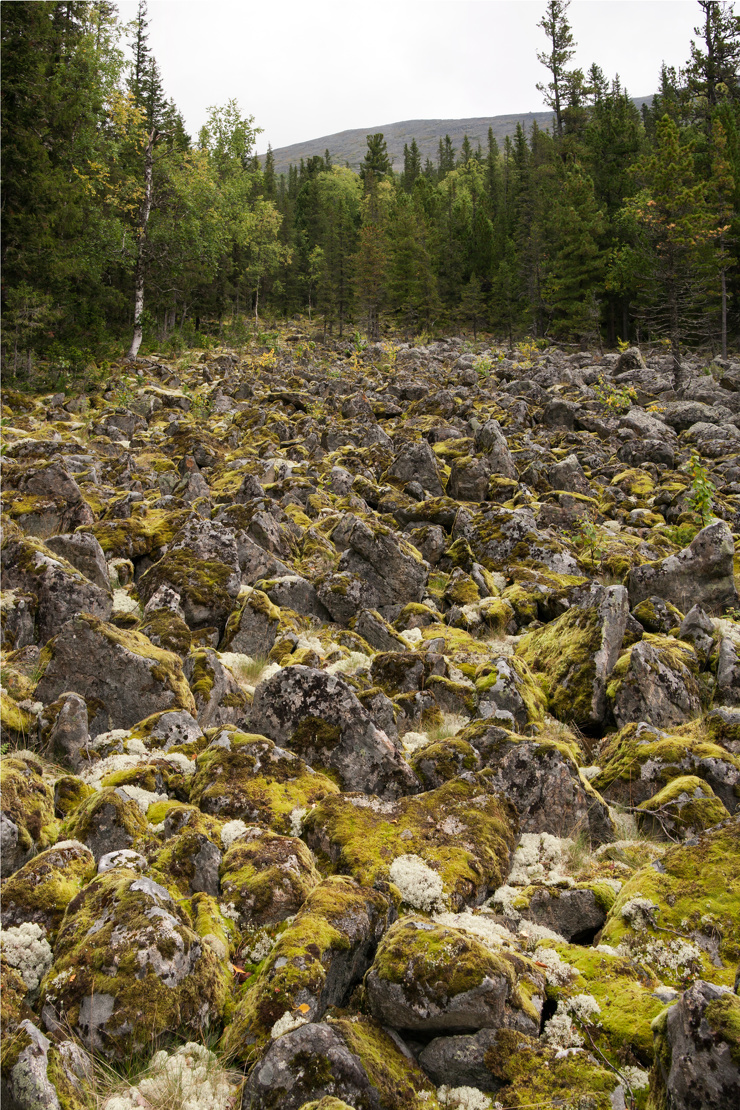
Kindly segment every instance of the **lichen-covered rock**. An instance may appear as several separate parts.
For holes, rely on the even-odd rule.
[[[30,752],[19,752],[12,756],[5,756],[0,763],[0,877],[5,878],[18,870],[39,850],[45,849],[57,839],[57,827],[54,817],[54,803],[53,792],[44,778],[42,765]]]
[[[626,650],[616,663],[607,690],[607,695],[615,721],[620,728],[631,722],[645,721],[660,728],[667,728],[680,724],[698,714],[701,709],[701,692],[697,678],[698,662],[694,651],[688,644],[665,637],[652,636],[641,641]]]
[[[475,684],[478,704],[476,715],[493,723],[516,732],[530,732],[543,723],[546,704],[546,698],[541,688],[537,683],[523,658],[502,656],[495,658],[478,669]]]
[[[522,918],[548,928],[573,943],[585,943],[593,938],[604,924],[608,912],[615,899],[615,891],[606,884],[581,884],[536,886],[524,888],[512,904]]]
[[[430,743],[417,750],[410,759],[411,766],[426,790],[433,790],[465,772],[480,770],[480,759],[474,748],[466,741],[454,736],[434,743]]]
[[[547,695],[549,710],[560,720],[575,721],[578,726],[587,730],[601,729],[607,709],[607,681],[618,660],[629,612],[627,593],[622,586],[603,587],[593,583],[589,588],[575,595],[570,608],[559,617],[541,629],[526,635],[517,647],[517,653],[540,678]]]
[[[64,826],[67,836],[84,844],[97,860],[110,851],[130,848],[147,835],[147,823],[137,802],[120,787],[116,788],[111,787],[95,792],[76,809]]]
[[[64,558],[94,584],[106,592],[111,592],[110,579],[104,553],[97,539],[89,533],[61,534],[49,537],[46,541],[46,546],[54,553]]]
[[[709,612],[719,611],[737,604],[738,597],[733,578],[733,564],[734,546],[731,532],[726,522],[717,520],[701,530],[687,547],[659,562],[640,566],[630,571],[628,582],[629,597],[632,607],[653,594],[661,597],[685,611],[693,604],[699,604]]]
[[[377,793],[390,798],[411,793],[419,788],[413,773],[387,736],[375,724],[350,687],[340,676],[299,665],[284,668],[257,687],[248,721],[251,729],[294,751],[316,770],[335,772],[343,788]]]
[[[7,879],[2,885],[2,910],[0,914],[0,923],[3,929],[26,922],[41,924],[53,941],[69,902],[95,874],[95,860],[89,849],[79,842],[70,840],[60,842],[37,855]]]
[[[493,775],[491,782],[517,809],[522,832],[542,832],[562,837],[587,829],[593,843],[602,843],[614,839],[614,830],[606,803],[580,771],[572,752],[566,744],[548,740],[528,740],[499,728],[491,728],[487,722],[474,723],[459,734],[459,738],[467,740],[479,753]]]
[[[222,729],[213,736],[209,746],[196,757],[196,772],[191,785],[190,800],[205,812],[224,818],[238,818],[250,823],[258,823],[282,834],[295,834],[296,823],[305,810],[328,795],[338,793],[338,788],[330,778],[313,770],[294,753],[276,746],[274,742],[264,737]]]
[[[328,1022],[303,1024],[273,1041],[267,1052],[251,1072],[244,1091],[243,1104],[245,1110],[297,1110],[310,1100],[321,1100],[320,1105],[335,1105],[334,1100],[342,1100],[358,1110],[409,1110],[421,1104],[435,1106],[435,1090],[402,1043],[374,1022],[364,1018],[336,1018]]]
[[[544,976],[530,961],[503,949],[496,953],[466,933],[422,918],[405,917],[392,927],[380,943],[377,954],[365,980],[369,1008],[377,1019],[393,1028],[422,1033],[496,1028],[506,1025],[534,1035],[538,1034],[544,991]]]
[[[559,573],[578,574],[578,566],[574,558],[565,550],[552,533],[538,530],[533,511],[527,507],[512,509],[497,506],[488,508],[483,512],[465,520],[456,520],[452,538],[466,538],[478,561],[489,570],[501,570],[514,560],[527,560]]]
[[[602,943],[619,947],[651,968],[666,983],[680,988],[698,976],[719,985],[731,986],[734,981],[740,943],[740,916],[737,911],[740,897],[740,842],[737,835],[737,821],[731,820],[716,828],[701,833],[696,839],[670,848],[661,858],[637,871],[623,887],[609,914],[601,936]]]
[[[98,876],[69,905],[54,949],[55,962],[42,983],[41,1012],[47,1030],[70,1029],[89,1048],[100,1052],[109,1059],[120,1060],[151,1045],[151,1040],[168,1031],[189,1036],[208,1024],[220,1023],[228,991],[227,973],[209,946],[203,944],[192,928],[186,914],[163,886],[122,867]]]
[[[236,1005],[233,1021],[224,1036],[224,1048],[242,1059],[252,1059],[264,1045],[276,1023],[288,1013],[296,1019],[310,1022],[321,1021],[329,1006],[345,1006],[353,986],[360,981],[370,965],[378,942],[395,916],[395,907],[388,893],[361,886],[349,877],[334,876],[324,880],[311,891],[295,919],[279,936],[267,959]]]
[[[183,673],[181,660],[174,654],[157,648],[145,637],[135,632],[121,630],[95,617],[82,614],[63,625],[42,656],[43,672],[36,688],[36,697],[47,703],[70,691],[80,694],[88,705],[90,735],[94,737],[112,728],[128,728],[155,712],[181,708],[195,714],[195,702]]]
[[[224,853],[220,869],[220,884],[222,900],[237,914],[242,928],[257,928],[278,923],[296,914],[320,879],[311,852],[299,838],[280,836],[258,826],[248,826],[244,834]]]
[[[37,597],[36,632],[39,642],[43,644],[58,631],[60,625],[83,612],[107,621],[112,611],[112,600],[110,589],[94,584],[61,555],[54,554],[42,541],[28,537],[17,538],[12,534],[4,535],[0,560],[3,572],[3,589],[17,589]]]
[[[418,886],[418,900],[411,883],[404,900],[415,908],[430,910],[446,899],[454,910],[468,903],[479,903],[501,883],[508,872],[510,857],[519,826],[514,808],[497,790],[491,770],[463,775],[425,794],[392,802],[355,793],[346,793],[320,801],[304,818],[304,835],[319,858],[365,885],[390,879],[392,866],[399,857],[419,857],[422,873]],[[430,899],[427,870],[431,870],[439,879],[439,890]]]
[[[250,587],[240,606],[229,617],[224,634],[221,649],[245,654],[251,657],[260,656],[267,656],[274,646],[278,634],[281,618],[280,610],[262,590],[254,589]]]
[[[651,1079],[651,1107],[667,1106],[674,1110],[721,1110],[740,1103],[740,999],[728,990],[699,979],[685,992],[677,1003],[664,1011],[654,1022],[655,1048],[655,1063]]]
[[[61,1039],[53,1043],[27,1018],[21,1024],[16,1038],[18,1043],[13,1053],[12,1067],[8,1066],[2,1080],[3,1103],[8,1110],[85,1110],[90,1104],[90,1081],[92,1074],[92,1059],[74,1040]]]

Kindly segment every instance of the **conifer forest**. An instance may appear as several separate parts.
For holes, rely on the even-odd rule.
[[[697,3],[697,28],[682,70],[656,66],[656,95],[640,113],[616,75],[571,67],[576,41],[564,0],[551,0],[532,40],[543,41],[541,90],[554,115],[551,129],[518,130],[500,146],[490,134],[486,147],[440,139],[438,157],[423,164],[415,140],[405,146],[403,165],[391,165],[382,133],[369,136],[362,166],[334,165],[329,150],[276,176],[270,150],[261,161],[255,153],[259,124],[233,101],[212,108],[197,137],[188,135],[177,107],[168,97],[148,41],[147,0],[142,0],[135,25],[124,30],[107,0],[20,1],[3,10],[3,361],[15,373],[37,360],[79,362],[123,342],[134,355],[140,346],[188,348],[210,338],[235,340],[255,321],[286,319],[300,313],[334,336],[358,331],[375,340],[389,327],[410,337],[425,333],[483,330],[512,342],[524,336],[615,346],[617,340],[669,339],[676,360],[683,344],[706,345],[721,354],[737,333],[740,298],[738,199],[740,184],[740,28],[730,5],[709,0]]]

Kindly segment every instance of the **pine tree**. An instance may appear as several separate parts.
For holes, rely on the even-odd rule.
[[[455,168],[455,151],[449,135],[445,135],[444,140],[439,139],[438,156],[438,176],[440,181]]]
[[[271,145],[268,144],[263,170],[264,194],[268,199],[274,199],[276,195],[275,170],[273,153]]]
[[[412,191],[415,181],[420,177],[422,172],[421,163],[421,157],[417,142],[413,139],[410,147],[404,143],[404,166],[402,182],[404,190],[408,193]]]
[[[547,0],[545,15],[537,25],[543,29],[549,41],[549,50],[537,53],[538,60],[550,70],[551,80],[547,83],[538,83],[537,88],[543,95],[546,103],[552,108],[555,113],[557,136],[563,138],[563,104],[567,71],[565,67],[576,52],[572,32],[566,16],[571,0]]]
[[[374,178],[390,175],[392,168],[391,162],[388,155],[387,146],[383,133],[377,133],[367,136],[367,149],[364,160],[360,169],[360,176],[364,183],[370,174]]]
[[[479,323],[484,319],[486,308],[485,298],[482,291],[480,281],[474,272],[468,282],[463,288],[460,300],[460,310],[464,318],[472,324],[474,341],[477,341],[477,331]]]

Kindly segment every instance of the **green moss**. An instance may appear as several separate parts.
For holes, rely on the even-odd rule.
[[[134,559],[146,555],[157,558],[163,547],[171,542],[191,515],[190,509],[171,512],[151,508],[143,502],[141,508],[135,507],[130,519],[103,520],[91,525],[82,526],[79,530],[95,536],[106,555]]]
[[[726,808],[706,783],[696,776],[679,776],[671,781],[655,795],[638,807],[638,817],[641,810],[646,812],[645,822],[657,832],[667,824],[674,831],[683,832],[687,830],[698,831],[712,827],[730,816]],[[651,815],[657,812],[661,818],[655,819]]]
[[[733,994],[726,994],[708,1004],[704,1012],[704,1018],[712,1031],[729,1045],[730,1055],[736,1066],[740,1068],[740,997]]]
[[[350,878],[336,876],[324,880],[311,891],[294,920],[284,929],[254,980],[246,985],[236,1003],[233,1022],[224,1037],[224,1047],[240,1059],[251,1060],[268,1039],[272,1025],[287,1011],[303,1015],[309,1020],[320,1020],[327,1004],[322,995],[327,984],[332,962],[339,952],[349,952],[356,940],[354,922],[369,918],[387,922],[391,911],[391,901],[384,892],[361,887]]]
[[[636,468],[625,470],[614,476],[610,485],[619,487],[623,492],[640,499],[644,499],[653,495],[655,491],[654,481],[646,471]]]
[[[369,1018],[330,1018],[330,1024],[342,1037],[350,1051],[359,1059],[383,1105],[394,1110],[418,1110],[422,1106],[437,1110],[436,1093],[434,1087],[418,1065],[406,1054],[380,1025]]]
[[[635,957],[658,969],[663,980],[677,986],[697,977],[722,985],[732,985],[736,966],[740,958],[740,848],[735,827],[731,824],[702,833],[696,841],[672,847],[661,857],[659,869],[649,865],[640,869],[625,883],[604,926],[602,942],[612,945],[626,944],[633,952]],[[646,899],[656,906],[655,926],[643,920],[641,929],[622,917],[622,908],[636,897]],[[687,941],[693,943],[697,951],[691,962],[672,969],[669,962],[661,962],[661,949],[654,947],[657,942],[674,947]],[[711,954],[714,949],[719,959],[714,959]],[[696,944],[696,936],[705,947]]]
[[[218,1022],[224,1010],[230,984],[227,971],[208,946],[201,944],[183,907],[170,900],[164,905],[170,919],[166,928],[154,928],[148,912],[152,907],[152,898],[131,888],[140,877],[132,871],[117,869],[96,877],[69,904],[55,947],[55,963],[41,984],[41,1006],[47,1005],[85,1043],[86,1036],[81,1024],[82,1009],[94,995],[113,998],[113,1011],[97,1046],[110,1059],[120,1060],[151,1047],[152,1040],[168,1032],[191,1037],[200,1036],[205,1012]],[[139,946],[133,938],[146,936],[148,945],[156,946],[161,960],[171,961],[178,950],[190,968],[189,973],[174,984],[157,975],[150,959],[141,962]]]
[[[63,775],[54,782],[54,802],[56,817],[67,818],[88,798],[94,793],[94,788],[90,786],[81,779],[73,775]]]
[[[558,1057],[555,1050],[530,1037],[513,1030],[501,1029],[496,1032],[496,1044],[486,1052],[484,1059],[485,1065],[502,1088],[498,1097],[504,1098],[507,1110],[519,1110],[534,1106],[561,1105],[565,1107],[582,1107],[591,1110],[612,1110],[611,1094],[619,1083],[616,1075],[592,1062],[588,1056],[581,1054]]]
[[[410,765],[423,785],[430,789],[459,776],[462,772],[475,770],[479,763],[477,754],[470,744],[456,737],[449,737],[435,743],[431,743],[414,753],[410,761]]]
[[[91,854],[75,846],[71,848],[51,847],[29,861],[3,883],[3,913],[14,913],[18,920],[33,921],[43,925],[53,942],[68,904],[95,875],[96,866]]]
[[[222,899],[233,904],[244,926],[255,927],[278,923],[297,911],[320,880],[310,850],[298,838],[282,837],[266,830],[254,837],[238,839],[224,854],[219,873]]]
[[[53,793],[44,779],[42,764],[30,754],[20,752],[13,756],[5,756],[0,763],[0,790],[3,812],[17,826],[19,834],[19,845],[23,845],[28,851],[45,849],[55,842],[58,836],[58,824],[55,819]]]
[[[398,855],[416,854],[441,875],[445,892],[455,910],[467,902],[480,900],[502,882],[508,871],[508,862],[519,824],[513,807],[498,796],[492,785],[493,771],[485,770],[447,783],[435,790],[391,803],[350,795],[326,798],[312,809],[304,820],[304,833],[326,867],[351,874],[361,883],[369,885],[378,880],[388,880],[390,865]]]
[[[274,743],[264,737],[241,733],[234,729],[228,729],[231,750],[219,747],[209,748],[198,756],[190,794],[191,801],[206,812],[229,818],[239,817],[248,822],[257,822],[281,833],[291,833],[291,812],[297,809],[305,809],[328,795],[337,793],[337,787],[331,779],[317,771],[313,772],[300,758],[277,753]]]
[[[71,839],[77,839],[84,843],[93,838],[97,838],[101,811],[110,808],[115,814],[106,815],[106,824],[110,831],[112,848],[130,847],[148,836],[147,823],[137,803],[132,800],[121,798],[114,788],[105,788],[96,792],[81,805],[64,824],[65,835]]]
[[[561,720],[574,721],[580,726],[588,726],[593,720],[594,681],[596,677],[595,655],[601,647],[602,625],[595,609],[573,607],[542,628],[525,635],[516,647],[517,654],[539,678],[552,715]]]

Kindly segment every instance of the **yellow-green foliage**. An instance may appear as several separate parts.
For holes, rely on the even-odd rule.
[[[366,923],[370,933],[370,918],[380,918],[384,925],[392,914],[389,895],[359,885],[348,877],[333,876],[324,880],[310,892],[295,918],[280,934],[275,945],[254,979],[244,986],[236,1003],[233,1020],[224,1037],[224,1047],[240,1059],[251,1060],[268,1038],[273,1025],[287,1011],[310,1020],[320,1020],[327,1005],[323,995],[333,960],[342,952],[349,952],[356,938],[356,924]]]
[[[92,879],[96,871],[95,861],[89,852],[83,852],[78,846],[71,849],[52,847],[30,860],[4,882],[2,892],[3,912],[19,915],[18,920],[35,921],[43,925],[53,942],[68,905],[86,883]]]
[[[438,1110],[435,1088],[421,1069],[398,1045],[380,1024],[367,1018],[342,1017],[330,1019],[330,1024],[341,1035],[350,1051],[359,1059],[368,1076],[372,1087],[378,1094],[382,1105],[394,1110],[418,1110],[422,1107],[432,1110]]]
[[[324,866],[353,875],[361,884],[370,885],[377,880],[388,880],[390,865],[397,856],[417,854],[442,877],[445,894],[455,910],[467,902],[478,899],[501,884],[508,871],[509,858],[518,830],[518,819],[512,806],[493,791],[491,770],[471,774],[469,781],[457,778],[428,793],[389,803],[359,795],[343,795],[327,798],[314,807],[304,820],[304,830]]]
[[[229,729],[230,749],[218,747],[209,748],[198,755],[190,793],[191,801],[207,812],[230,818],[238,817],[248,822],[256,822],[281,833],[291,833],[291,811],[307,808],[328,795],[338,793],[338,787],[326,775],[313,771],[301,760],[288,754],[278,754],[273,742],[262,736],[242,733]]]
[[[736,825],[731,822],[722,827],[702,833],[697,841],[673,847],[662,856],[659,871],[649,865],[637,871],[622,889],[604,927],[601,942],[616,946],[622,942],[631,947],[638,958],[655,966],[655,957],[650,957],[650,947],[656,942],[674,946],[687,941],[696,945],[697,954],[691,965],[683,965],[675,972],[664,966],[659,968],[663,981],[683,985],[687,976],[703,978],[721,985],[732,985],[736,966],[740,958],[740,846]],[[658,908],[653,914],[654,925],[643,916],[636,927],[622,916],[623,907],[637,898],[647,900]],[[720,962],[716,963],[709,953],[716,943]],[[694,933],[702,939],[708,951],[696,944]],[[660,950],[653,950],[660,960]]]
[[[156,558],[163,547],[170,543],[191,515],[191,510],[166,511],[151,508],[144,503],[139,507],[134,506],[134,511],[129,519],[104,520],[81,527],[80,531],[94,535],[107,555],[133,559],[146,554]]]
[[[278,923],[297,911],[320,879],[310,851],[299,838],[282,837],[266,830],[258,830],[257,835],[240,838],[225,852],[219,871],[221,891],[224,902],[233,904],[243,924],[248,927],[259,927]]]

